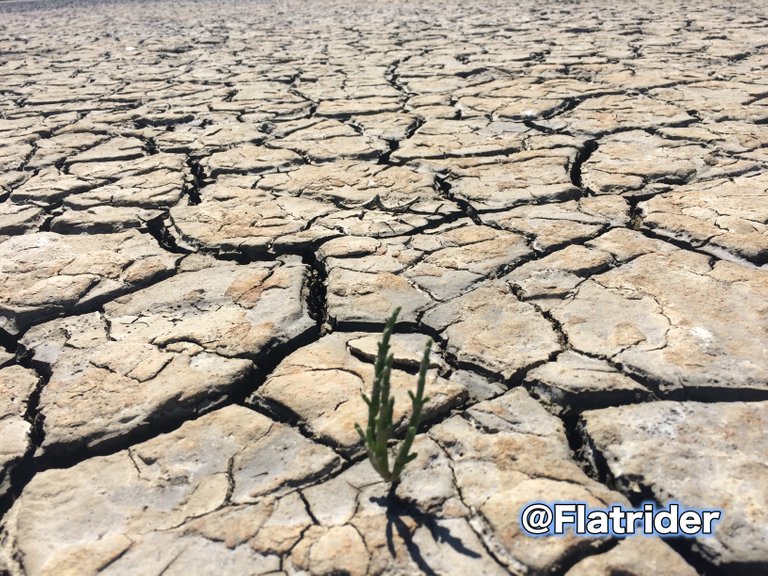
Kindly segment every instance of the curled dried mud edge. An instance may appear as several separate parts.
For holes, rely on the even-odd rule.
[[[611,489],[624,495],[634,507],[639,508],[645,502],[651,502],[658,507],[664,507],[664,501],[653,491],[652,487],[645,484],[638,478],[623,478],[614,476],[611,472],[604,455],[596,446],[586,429],[586,423],[580,415],[573,414],[563,418],[568,438],[576,460],[590,477]],[[665,542],[702,576],[751,576],[764,573],[768,570],[768,563],[750,563],[723,565],[717,565],[697,543],[696,539],[679,537],[667,538],[660,536]]]
[[[4,517],[24,488],[39,470],[34,458],[34,453],[44,440],[44,416],[39,409],[40,397],[50,378],[50,371],[41,366],[33,364],[31,357],[20,345],[15,345],[16,355],[15,361],[11,365],[16,364],[34,372],[37,377],[37,382],[27,401],[23,419],[30,424],[29,439],[29,445],[26,452],[18,459],[10,463],[6,470],[5,477],[0,477],[0,483],[3,489],[0,498],[0,520]]]

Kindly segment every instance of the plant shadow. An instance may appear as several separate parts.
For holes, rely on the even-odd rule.
[[[445,543],[458,553],[471,558],[478,558],[482,556],[477,552],[466,547],[461,539],[453,535],[448,528],[439,524],[440,518],[432,514],[424,512],[413,502],[399,498],[394,493],[394,486],[386,497],[373,497],[369,500],[385,508],[387,521],[386,530],[386,537],[388,550],[393,557],[397,556],[394,540],[395,530],[403,542],[411,558],[426,576],[437,576],[437,572],[432,569],[424,557],[418,545],[413,539],[416,530],[422,526],[428,529],[434,541]],[[412,532],[402,519],[407,517],[414,521],[416,526]]]

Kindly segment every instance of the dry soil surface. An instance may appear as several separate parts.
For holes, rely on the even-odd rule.
[[[662,575],[768,573],[768,11],[764,2],[502,1],[187,1],[9,2],[0,3],[0,572],[16,575],[369,574]],[[370,385],[378,335],[393,307],[402,307],[394,344],[395,418],[402,436],[422,343],[435,339],[424,424],[414,443],[418,455],[393,495],[370,468],[353,425],[367,417],[361,394]],[[724,510],[714,536],[684,539],[526,536],[518,523],[521,506],[532,501],[583,501],[594,507],[651,502]]]

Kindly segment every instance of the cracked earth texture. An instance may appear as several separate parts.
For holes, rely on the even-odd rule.
[[[323,574],[705,575],[768,574],[768,78],[768,10],[763,2],[572,2],[272,1],[89,1],[0,3],[0,575]],[[517,523],[520,506],[534,500],[636,505],[646,501],[725,510],[713,538],[528,538]],[[360,393],[368,387],[382,324],[396,305],[403,308],[393,341],[396,430],[403,434],[423,341],[435,339],[423,426],[414,443],[417,457],[392,496],[368,464],[353,425],[367,416]]]

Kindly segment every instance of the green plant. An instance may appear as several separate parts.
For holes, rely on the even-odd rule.
[[[391,470],[389,464],[389,450],[388,446],[393,434],[393,412],[395,399],[390,393],[390,379],[394,356],[389,351],[389,341],[400,310],[399,306],[394,311],[386,323],[381,340],[378,345],[372,389],[370,398],[363,392],[363,398],[369,410],[367,427],[365,433],[359,424],[354,425],[365,445],[369,459],[374,468],[384,480],[395,484],[399,482],[401,474],[406,464],[416,458],[417,454],[409,452],[421,421],[423,405],[430,399],[424,396],[424,391],[431,350],[432,340],[427,340],[419,369],[416,393],[408,391],[412,404],[412,410],[406,435],[398,451]]]

